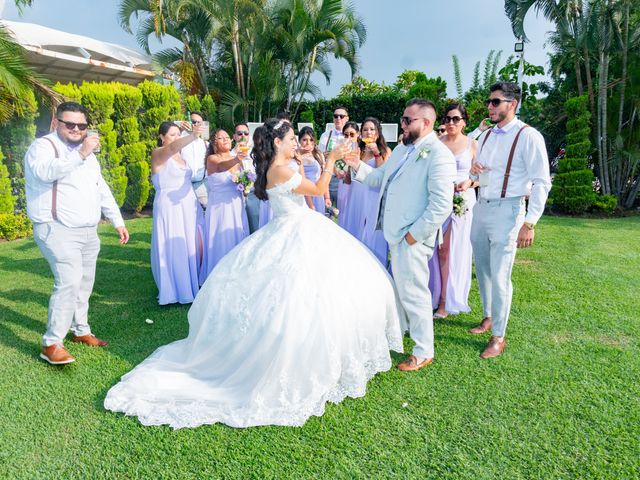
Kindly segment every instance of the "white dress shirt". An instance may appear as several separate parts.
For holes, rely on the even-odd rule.
[[[84,227],[97,225],[103,213],[116,228],[124,225],[120,211],[108,186],[103,179],[98,161],[93,152],[83,160],[79,153],[79,146],[70,146],[65,143],[54,132],[45,136],[54,142],[60,156],[57,159],[51,143],[43,138],[36,139],[28,149],[24,159],[24,167],[27,205],[27,214],[33,223],[53,222],[52,209],[52,194],[53,182],[57,180],[57,195],[56,208],[58,221],[68,227]]]
[[[318,143],[318,147],[321,152],[325,153],[327,150],[330,133],[332,139],[335,143],[336,138],[343,138],[344,136],[342,132],[332,127],[330,130],[326,131],[322,134]]]
[[[524,222],[536,223],[542,215],[551,185],[548,158],[544,138],[535,128],[530,127],[523,130],[517,144],[509,176],[506,197],[529,196],[528,210]],[[475,161],[488,168],[488,187],[480,187],[480,199],[500,199],[506,167],[511,148],[517,134],[525,124],[520,120],[515,118],[501,129],[494,127],[488,139],[484,143],[484,136],[479,140],[478,151]]]
[[[204,179],[206,172],[206,156],[207,146],[204,140],[199,138],[184,147],[181,151],[181,156],[192,171],[192,175],[191,182],[197,182],[201,181]],[[183,136],[190,134],[185,132]]]

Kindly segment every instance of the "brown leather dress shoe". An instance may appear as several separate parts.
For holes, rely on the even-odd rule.
[[[83,343],[90,346],[103,347],[108,345],[108,342],[102,340],[98,338],[91,334],[90,335],[78,336],[73,336],[71,340],[77,343]]]
[[[402,371],[415,371],[420,369],[432,363],[434,358],[427,358],[418,363],[418,358],[411,354],[406,360],[397,365],[397,368]]]
[[[491,337],[485,349],[480,356],[483,359],[493,358],[498,356],[502,354],[506,346],[506,342],[504,337],[491,336]]]
[[[42,350],[39,356],[50,364],[55,365],[62,365],[74,362],[75,358],[69,354],[69,352],[61,345],[57,344],[53,344],[53,345],[42,347]]]
[[[477,326],[469,330],[469,333],[474,334],[482,334],[487,332],[491,330],[492,326],[492,321],[491,317],[486,317],[482,319],[481,323]]]

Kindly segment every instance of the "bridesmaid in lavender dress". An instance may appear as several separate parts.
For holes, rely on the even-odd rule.
[[[349,171],[346,174],[336,170],[336,175],[340,180],[337,197],[337,207],[339,212],[338,217],[338,225],[357,237],[354,232],[358,229],[353,225],[353,220],[354,216],[351,212],[351,203],[352,191],[356,182],[352,182]],[[343,127],[343,141],[349,144],[357,144],[359,131],[359,127],[357,123],[349,120]],[[361,211],[361,202],[358,202],[357,210]]]
[[[307,126],[302,128],[298,135],[299,150],[298,151],[304,170],[306,178],[313,182],[317,182],[324,168],[324,157],[317,147],[315,140],[315,134],[312,128]],[[326,208],[332,206],[328,189],[323,196],[304,197],[308,207],[324,215]]]
[[[379,196],[379,188],[373,188],[359,182],[354,182],[365,187],[363,198],[363,215],[359,238],[374,254],[386,268],[388,264],[389,248],[381,229],[376,229],[377,223],[377,204]],[[382,134],[381,124],[376,118],[368,117],[363,121],[361,130],[362,148],[361,160],[375,168],[381,167],[391,153]]]
[[[191,171],[180,155],[181,149],[197,139],[203,127],[196,125],[189,135],[181,137],[179,127],[172,122],[163,122],[159,128],[158,148],[153,150],[151,163],[152,179],[155,190],[151,247],[151,267],[153,276],[159,291],[158,300],[160,305],[175,303],[192,303],[199,289],[198,276],[202,250],[202,208],[193,190],[191,183]],[[191,128],[185,122],[184,128]]]
[[[449,314],[469,312],[468,297],[471,283],[472,265],[472,249],[470,239],[473,206],[476,201],[474,186],[469,177],[469,171],[476,154],[477,142],[463,134],[468,118],[465,107],[460,104],[451,104],[446,107],[444,115],[445,134],[439,138],[455,155],[457,166],[457,176],[454,194],[464,199],[464,211],[459,215],[452,213],[444,223],[442,228],[443,236],[442,244],[436,246],[436,251],[429,263],[430,271],[430,287],[433,305],[438,307],[433,318],[444,318]]]
[[[209,147],[207,159],[207,186],[209,194],[205,217],[205,245],[200,280],[201,285],[221,259],[240,242],[249,235],[249,229],[247,216],[244,204],[243,192],[238,189],[238,185],[232,178],[242,172],[242,162],[248,153],[239,149],[236,156],[231,153],[231,139],[227,132],[222,129],[217,129],[214,133]]]

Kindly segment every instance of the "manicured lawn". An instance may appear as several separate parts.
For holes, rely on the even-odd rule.
[[[156,292],[149,268],[150,218],[129,221],[133,241],[126,247],[117,246],[115,233],[108,225],[101,228],[103,244],[89,318],[95,333],[112,343],[104,350],[68,343],[78,362],[62,368],[49,366],[37,358],[52,280],[47,266],[32,239],[0,244],[0,478],[359,478],[638,478],[640,467],[640,218],[597,220],[545,217],[537,229],[536,247],[519,253],[514,274],[515,293],[506,354],[492,361],[481,361],[478,356],[487,339],[465,333],[481,316],[477,289],[472,288],[473,313],[439,321],[436,325],[436,364],[411,375],[394,370],[377,376],[369,385],[367,397],[329,406],[323,417],[310,419],[303,428],[265,427],[239,430],[220,425],[174,431],[166,427],[143,427],[134,419],[102,410],[105,393],[125,373],[159,346],[187,335],[186,306],[158,307],[155,301]]]

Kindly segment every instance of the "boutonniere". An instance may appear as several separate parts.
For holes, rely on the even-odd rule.
[[[426,158],[430,153],[431,152],[429,148],[428,147],[425,147],[421,148],[418,154],[418,157],[422,159]]]

